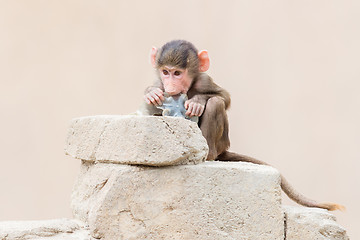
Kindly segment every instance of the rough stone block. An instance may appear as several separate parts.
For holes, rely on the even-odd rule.
[[[346,233],[345,229],[340,226],[336,221],[336,217],[324,209],[312,208],[298,207],[284,206],[285,216],[286,221],[285,222],[286,240],[348,240],[349,238]]]
[[[208,153],[208,147],[206,141],[196,123],[181,118],[169,117],[141,116],[129,115],[127,116],[96,116],[77,118],[72,121],[68,134],[65,147],[65,152],[75,158],[92,161],[155,166],[180,165],[180,164],[197,163],[205,161]]]
[[[103,240],[118,239],[136,240],[141,239],[165,239],[220,240],[235,239],[239,240],[252,239],[284,239],[284,215],[281,206],[281,199],[279,183],[279,173],[274,168],[246,163],[205,162],[201,164],[176,166],[158,168],[112,164],[94,163],[83,161],[80,174],[74,189],[72,197],[72,206],[75,217],[88,223],[92,236]]]
[[[32,221],[16,221],[0,222],[0,240],[43,240],[49,239],[54,240],[92,240],[88,230],[85,225],[85,224],[77,220],[61,219],[54,219],[56,220]]]

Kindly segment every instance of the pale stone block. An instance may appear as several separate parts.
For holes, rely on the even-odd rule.
[[[72,206],[75,217],[88,223],[93,237],[100,238],[104,240],[121,239],[133,240],[146,239],[226,240],[230,239],[243,240],[255,239],[259,240],[284,239],[284,215],[282,210],[278,171],[273,168],[246,163],[214,162],[207,162],[196,165],[187,165],[158,168],[99,163],[95,164],[83,161],[80,174],[74,189],[72,197]]]
[[[97,116],[85,117],[74,119],[71,123],[66,142],[65,148],[65,152],[75,158],[92,161],[155,166],[177,165],[190,163],[194,164],[205,161],[208,153],[208,146],[206,141],[196,123],[181,118],[127,115],[128,116]]]
[[[48,239],[55,240],[93,240],[89,233],[89,231],[85,225],[85,224],[77,220],[61,219],[53,219],[55,220],[32,221],[16,221],[0,222],[0,240],[44,240]]]
[[[286,240],[348,240],[349,238],[346,233],[345,229],[340,226],[336,221],[336,217],[324,209],[312,208],[298,207],[284,206],[285,216],[286,221],[285,222]]]

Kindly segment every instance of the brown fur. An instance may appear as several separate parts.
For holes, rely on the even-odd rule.
[[[161,68],[162,66],[169,65],[180,68],[184,69],[188,69],[190,74],[193,76],[198,73],[199,65],[199,60],[197,54],[198,51],[192,43],[182,40],[176,40],[167,43],[157,52],[156,61],[156,67]]]
[[[270,165],[266,163],[250,157],[227,151],[230,145],[229,135],[228,137],[229,127],[226,111],[229,107],[231,102],[230,95],[227,91],[215,84],[211,78],[207,74],[199,72],[199,61],[194,52],[197,52],[196,48],[190,43],[185,41],[177,40],[165,44],[158,52],[156,58],[156,64],[157,68],[166,65],[177,67],[185,66],[192,73],[193,78],[191,86],[187,93],[189,100],[199,103],[205,106],[205,110],[200,118],[199,126],[203,134],[207,141],[209,148],[208,160],[231,161],[240,161],[249,162],[262,165]],[[330,203],[318,203],[305,197],[299,193],[287,182],[285,178],[281,175],[281,187],[286,194],[293,200],[301,205],[309,207],[316,207],[330,210],[345,209],[341,205]],[[151,91],[155,88],[159,88],[165,91],[160,76],[153,86],[146,89],[145,94]],[[155,113],[154,106],[148,105],[149,113]]]

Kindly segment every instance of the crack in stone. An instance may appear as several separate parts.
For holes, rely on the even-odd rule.
[[[167,129],[173,134],[175,134],[175,132],[169,124],[163,119],[162,118],[162,122],[165,123]]]
[[[99,191],[101,191],[104,187],[108,181],[110,179],[105,179],[105,180],[95,186],[95,190],[96,189]]]
[[[146,224],[145,224],[144,220],[140,219],[141,218],[136,218],[131,210],[132,209],[124,209],[119,212],[120,213],[128,213],[133,220],[140,223],[141,226],[142,224],[142,227],[146,228]]]

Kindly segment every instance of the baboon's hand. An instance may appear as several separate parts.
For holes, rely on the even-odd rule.
[[[156,106],[162,105],[162,104],[164,100],[164,92],[159,88],[155,88],[149,92],[148,93],[144,95],[144,99],[147,103],[148,104],[152,104]]]
[[[205,107],[203,104],[196,102],[195,102],[191,100],[187,100],[184,105],[186,110],[187,110],[186,115],[188,115],[190,117],[196,116],[200,117],[203,114]]]

